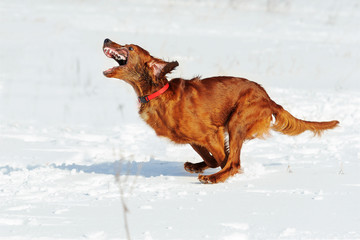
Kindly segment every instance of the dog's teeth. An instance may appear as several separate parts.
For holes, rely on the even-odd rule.
[[[111,58],[111,57],[119,61],[122,60],[126,60],[126,57],[113,50],[110,48],[104,48],[104,51],[107,56]]]

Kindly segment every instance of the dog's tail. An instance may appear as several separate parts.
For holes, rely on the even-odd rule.
[[[281,106],[277,104],[273,101],[271,101],[272,108],[273,112],[273,116],[274,116],[276,120],[274,124],[272,125],[272,129],[287,135],[291,135],[291,136],[300,134],[307,130],[312,131],[316,135],[321,135],[324,130],[332,129],[338,126],[339,121],[335,120],[331,121],[321,122],[306,121],[304,120],[298,119],[293,116]]]

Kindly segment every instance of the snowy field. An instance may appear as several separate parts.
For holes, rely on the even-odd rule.
[[[81,0],[1,0],[0,5],[0,239],[127,239],[124,216],[126,216],[131,239],[249,239],[360,239],[360,2],[356,0],[335,1],[329,0],[302,1],[298,0],[226,0],[222,1],[186,0],[85,1]],[[136,97],[131,87],[120,81],[104,78],[102,71],[114,65],[112,61],[106,58],[102,51],[103,40],[107,37],[117,42],[138,44],[148,50],[154,56],[169,60],[177,60],[180,65],[171,77],[230,75],[244,77],[262,84],[273,99],[297,117],[312,120],[339,120],[341,127],[327,132],[320,138],[305,133],[297,137],[289,137],[274,133],[266,140],[254,140],[245,143],[241,156],[244,174],[238,175],[221,184],[205,185],[198,183],[197,176],[184,172],[183,163],[187,161],[199,162],[200,158],[189,146],[175,145],[159,137],[138,117]],[[129,210],[128,214],[124,214],[121,195]]]

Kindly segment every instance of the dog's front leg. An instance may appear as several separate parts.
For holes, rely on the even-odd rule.
[[[218,163],[205,147],[200,146],[195,144],[190,144],[195,151],[199,154],[204,161],[197,163],[186,162],[184,165],[185,170],[191,173],[202,173],[205,169],[210,168],[208,167],[215,168],[219,166],[219,164]]]

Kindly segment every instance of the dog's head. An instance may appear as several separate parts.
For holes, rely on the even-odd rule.
[[[178,62],[167,62],[157,58],[152,57],[147,51],[136,45],[131,44],[127,45],[120,45],[108,39],[105,39],[103,47],[103,50],[106,56],[115,60],[118,65],[103,72],[106,77],[112,78],[116,78],[124,80],[129,83],[133,85],[138,85],[137,82],[144,81],[149,84],[157,85],[160,81],[160,80],[164,79],[166,74],[171,72],[174,68],[178,66]]]

